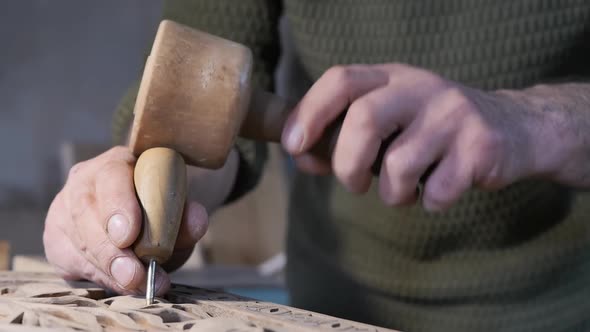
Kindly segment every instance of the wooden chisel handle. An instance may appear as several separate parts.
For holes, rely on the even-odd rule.
[[[144,263],[149,264],[150,259],[154,259],[160,265],[166,262],[170,257],[173,251],[177,237],[183,213],[186,198],[187,184],[186,165],[181,155],[169,148],[151,148],[142,153],[137,160],[134,173],[134,181],[137,195],[142,208],[143,220],[141,232],[133,248],[135,253]]]

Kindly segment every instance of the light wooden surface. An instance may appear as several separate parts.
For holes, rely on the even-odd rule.
[[[175,284],[165,298],[160,298],[152,305],[146,306],[144,298],[135,296],[116,296],[88,282],[66,282],[51,273],[6,271],[0,273],[0,331],[20,331],[25,326],[31,331],[59,328],[63,331],[203,331],[276,331],[391,331],[385,329],[281,305],[257,301],[231,294]]]
[[[44,256],[20,255],[15,255],[12,260],[12,270],[22,272],[54,272],[54,270],[49,264]]]
[[[6,240],[0,240],[0,270],[9,270],[10,268],[11,257],[10,242]]]

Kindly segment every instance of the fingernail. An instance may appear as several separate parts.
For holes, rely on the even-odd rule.
[[[299,124],[295,124],[288,129],[286,138],[285,143],[287,150],[291,152],[300,152],[303,141],[303,130]]]
[[[126,217],[120,214],[114,214],[109,220],[107,224],[107,232],[109,237],[114,243],[118,245],[122,244],[126,237],[129,231],[129,222]]]
[[[130,285],[133,280],[135,276],[136,270],[136,264],[131,258],[127,257],[118,257],[112,262],[110,270],[111,274],[116,281],[121,287],[125,288]]]

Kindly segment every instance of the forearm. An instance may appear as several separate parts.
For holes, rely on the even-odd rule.
[[[535,173],[574,187],[590,188],[590,83],[568,83],[567,84],[539,85],[520,91],[500,91],[500,93],[515,101],[529,116],[540,120],[534,128],[532,149],[535,150]]]

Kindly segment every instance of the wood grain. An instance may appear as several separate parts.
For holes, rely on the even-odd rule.
[[[229,331],[266,331],[392,331],[381,328],[280,305],[262,302],[230,294],[175,284],[164,298],[158,298],[153,305],[147,306],[143,297],[121,296],[110,293],[88,282],[66,282],[51,273],[20,272],[6,271],[0,273],[0,331],[48,331],[52,329],[63,331]]]

